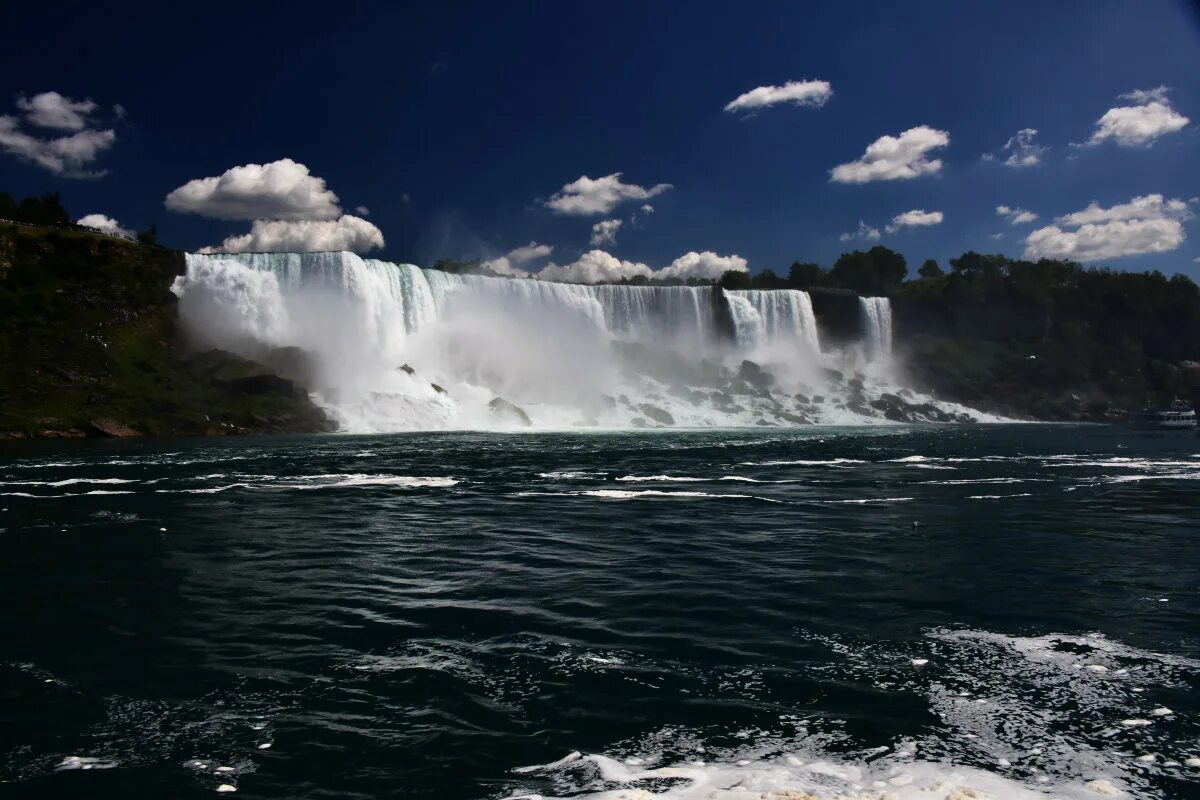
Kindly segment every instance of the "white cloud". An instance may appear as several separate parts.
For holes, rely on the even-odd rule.
[[[566,265],[549,265],[535,274],[538,279],[556,282],[581,283],[594,283],[613,282],[636,277],[664,279],[668,278],[685,280],[692,278],[714,280],[729,270],[748,272],[747,260],[737,255],[722,256],[710,251],[686,253],[661,270],[654,270],[644,263],[621,260],[602,250],[595,249],[583,254],[577,261]]]
[[[653,205],[647,204],[642,205],[640,210],[645,214],[649,215],[654,213],[655,209]]]
[[[357,215],[365,217],[371,215],[368,207],[362,205],[358,205],[354,210]]]
[[[718,279],[727,271],[748,272],[747,260],[737,255],[721,256],[711,251],[699,252],[691,251],[676,259],[669,265],[656,273],[656,277],[665,278],[696,279]]]
[[[32,98],[19,97],[16,102],[19,109],[24,112],[27,121],[37,126],[59,130],[80,131],[88,126],[88,118],[98,105],[90,99],[75,101],[57,92],[52,91],[36,95]]]
[[[1005,238],[1005,234],[1001,232],[991,235],[991,239],[995,240],[999,240]]]
[[[939,211],[927,212],[920,209],[914,209],[895,216],[885,229],[890,233],[894,233],[904,227],[926,227],[940,224],[944,218],[943,213]]]
[[[1027,210],[1000,205],[996,207],[996,211],[997,215],[1006,218],[1014,225],[1029,223],[1035,221],[1039,216],[1035,213]]]
[[[804,107],[820,108],[829,100],[833,93],[831,85],[828,81],[814,80],[790,81],[781,86],[761,86],[742,94],[726,105],[724,111],[731,112],[763,108],[782,103],[786,103]]]
[[[83,130],[73,134],[53,139],[44,139],[27,134],[19,130],[17,118],[0,114],[0,150],[36,164],[54,173],[67,177],[99,177],[105,172],[86,169],[102,152],[112,146],[117,138],[113,130]]]
[[[528,271],[516,265],[526,264],[531,261],[549,256],[553,250],[552,246],[531,242],[527,245],[518,247],[510,251],[504,256],[482,262],[482,267],[489,269],[499,275],[507,275],[517,277],[524,277],[529,275]]]
[[[1057,218],[1055,224],[1035,230],[1027,236],[1025,254],[1027,258],[1062,258],[1088,262],[1142,254],[1167,252],[1178,248],[1186,238],[1182,222],[1192,217],[1186,202],[1179,200],[1165,200],[1160,193],[1133,198],[1129,203],[1103,208],[1094,202],[1083,210]]]
[[[267,164],[250,164],[229,169],[220,176],[195,179],[171,191],[166,197],[166,208],[176,211],[199,214],[213,218],[231,220],[336,220],[341,213],[337,196],[327,188],[324,180],[310,174],[308,167],[287,158]]]
[[[553,282],[576,283],[597,283],[619,281],[623,278],[632,278],[637,276],[652,277],[653,271],[646,264],[621,260],[604,251],[596,249],[585,253],[575,262],[565,265],[550,264],[535,274],[540,279]]]
[[[1035,143],[1034,138],[1038,133],[1037,129],[1027,128],[1019,131],[1012,137],[1005,144],[1000,150],[1002,156],[1007,155],[1004,160],[1005,164],[1011,167],[1026,167],[1035,166],[1041,163],[1041,157],[1049,148]],[[988,153],[983,156],[984,161],[994,161],[994,154]]]
[[[854,232],[842,233],[839,237],[839,241],[846,242],[856,239],[864,239],[870,241],[877,241],[882,237],[879,229],[867,225],[864,221],[860,220],[857,228]]]
[[[909,179],[938,173],[942,167],[942,160],[926,158],[932,150],[948,146],[950,138],[948,133],[928,126],[920,126],[905,131],[897,137],[883,136],[868,146],[863,156],[858,160],[839,165],[831,170],[831,181],[843,183],[863,183],[886,180]]]
[[[135,233],[128,229],[123,228],[116,220],[102,214],[95,213],[84,216],[75,222],[79,225],[92,228],[116,235],[127,237],[132,237]]]
[[[513,249],[507,254],[507,258],[518,264],[526,263],[533,260],[549,256],[553,250],[552,246],[531,241],[528,245],[521,246]]]
[[[344,215],[335,220],[255,220],[249,233],[227,238],[218,246],[202,248],[200,252],[297,252],[350,251],[360,253],[384,246],[384,239],[380,230],[369,221],[349,215]]]
[[[592,231],[589,243],[592,246],[597,246],[617,243],[616,237],[623,223],[621,219],[609,219],[593,224]]]
[[[669,184],[659,184],[648,188],[633,184],[626,184],[621,181],[622,173],[618,172],[598,179],[592,179],[584,176],[566,185],[543,204],[558,214],[580,216],[608,214],[619,204],[627,200],[647,200],[673,187]]]
[[[1096,129],[1085,145],[1096,145],[1110,139],[1125,147],[1149,145],[1159,137],[1179,131],[1191,121],[1176,111],[1167,97],[1168,87],[1161,86],[1151,90],[1138,90],[1120,95],[1119,99],[1131,101],[1134,105],[1111,107],[1096,123]]]

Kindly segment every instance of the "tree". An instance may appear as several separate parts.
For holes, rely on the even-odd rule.
[[[15,219],[17,208],[17,204],[13,197],[7,193],[0,193],[0,219]]]
[[[922,265],[918,272],[921,278],[926,279],[931,279],[941,277],[945,274],[938,264],[936,260],[932,259],[927,259]]]
[[[26,197],[18,204],[12,217],[16,221],[45,226],[70,226],[73,222],[62,205],[58,193],[52,193],[37,197]]]
[[[829,283],[835,286],[850,289],[864,295],[891,295],[898,291],[907,273],[906,261],[902,255],[885,247],[878,245],[866,252],[856,251],[840,256],[829,273]]]
[[[751,278],[748,272],[735,270],[727,270],[722,275],[717,284],[721,289],[736,290],[741,290],[753,288]]]
[[[137,233],[137,240],[144,245],[153,246],[158,246],[157,235],[157,225],[155,223],[150,225],[148,229]]]
[[[815,263],[809,263],[793,262],[788,272],[787,283],[790,288],[803,289],[821,285],[825,277],[823,269]]]
[[[753,287],[759,289],[777,289],[786,287],[786,283],[771,269],[766,269],[753,276],[752,281]]]

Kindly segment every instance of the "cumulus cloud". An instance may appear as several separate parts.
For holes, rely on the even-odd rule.
[[[663,279],[667,278],[685,280],[692,278],[714,280],[729,270],[748,272],[747,260],[737,255],[723,256],[710,251],[686,253],[673,261],[670,265],[659,270],[654,270],[644,263],[621,260],[602,250],[596,249],[583,254],[577,261],[566,265],[551,264],[534,274],[538,279],[556,282],[583,283],[597,283],[612,282],[639,277]]]
[[[618,243],[616,237],[623,223],[621,219],[609,219],[593,224],[589,245],[596,246]]]
[[[697,252],[691,251],[676,259],[669,265],[656,273],[656,277],[665,278],[696,279],[718,279],[727,271],[748,272],[747,260],[737,255],[721,256],[711,251]]]
[[[337,196],[327,188],[324,179],[311,175],[308,167],[289,158],[285,158],[268,164],[250,164],[231,168],[219,176],[195,179],[171,191],[166,197],[166,207],[175,211],[200,214],[207,217],[229,220],[337,220],[341,214]]]
[[[996,215],[1007,218],[1013,225],[1029,223],[1034,221],[1039,217],[1036,213],[1026,210],[1018,208],[1014,208],[1003,205],[996,206]]]
[[[96,213],[92,213],[80,218],[76,221],[78,225],[88,227],[116,235],[126,237],[134,237],[134,232],[121,226],[116,220],[102,214]]]
[[[530,261],[549,256],[553,250],[552,246],[531,241],[528,245],[521,246],[513,249],[507,254],[507,258],[511,259],[514,263],[521,264],[526,263]]]
[[[371,215],[368,207],[360,205],[354,209],[356,214],[363,217]]]
[[[51,91],[35,95],[31,98],[20,97],[15,101],[29,123],[42,127],[60,130],[77,131],[83,130],[88,124],[88,118],[98,105],[90,99],[75,101],[57,92]]]
[[[944,216],[942,212],[938,211],[927,212],[920,209],[914,209],[895,216],[885,229],[890,233],[894,233],[904,227],[926,227],[940,224],[943,220]]]
[[[740,95],[724,107],[726,112],[735,112],[745,110],[754,110],[780,104],[789,104],[805,107],[820,108],[829,100],[833,93],[831,85],[828,81],[814,80],[790,81],[781,86],[761,86]]]
[[[384,246],[384,239],[380,230],[369,221],[349,215],[344,215],[335,220],[255,220],[249,233],[227,238],[219,245],[200,249],[202,253],[225,252],[301,252],[346,251],[361,253]]]
[[[1118,96],[1120,100],[1130,101],[1132,105],[1112,107],[1096,122],[1096,129],[1085,145],[1096,145],[1111,139],[1125,147],[1148,146],[1160,137],[1183,129],[1191,120],[1174,110],[1167,96],[1168,88],[1162,86],[1148,90],[1138,90]]]
[[[618,172],[610,175],[595,179],[584,176],[566,185],[543,204],[557,214],[581,216],[608,214],[619,204],[628,200],[647,200],[673,187],[669,184],[663,183],[648,188],[633,184],[627,184],[621,181],[622,173]]]
[[[1018,131],[1000,150],[1000,154],[1007,166],[1014,167],[1028,167],[1040,164],[1042,155],[1047,151],[1048,147],[1035,144],[1034,139],[1038,133],[1037,129],[1028,128]],[[984,161],[992,161],[996,157],[992,154],[988,153],[983,156]]]
[[[532,241],[527,245],[521,246],[513,249],[504,256],[482,262],[481,266],[488,269],[497,274],[518,277],[528,276],[529,272],[519,266],[535,260],[549,256],[553,250],[552,246],[541,244]]]
[[[647,204],[642,205],[640,210],[647,215],[652,214],[656,211],[653,205]]]
[[[857,229],[852,232],[843,233],[839,236],[839,240],[843,242],[848,242],[857,239],[863,239],[869,241],[878,241],[881,237],[881,233],[879,229],[874,227],[868,226],[864,221],[860,220]]]
[[[538,279],[554,282],[575,283],[597,283],[619,281],[624,278],[643,277],[651,277],[653,273],[649,266],[643,263],[623,261],[602,250],[596,249],[585,253],[575,262],[565,265],[550,264],[535,274]]]
[[[1182,223],[1193,216],[1184,200],[1167,200],[1159,193],[1134,198],[1127,203],[1104,208],[1094,202],[1081,211],[1056,218],[1055,224],[1035,230],[1027,236],[1025,254],[1027,258],[1062,258],[1088,262],[1142,254],[1167,252],[1178,248],[1186,238]]]
[[[31,99],[18,98],[18,106],[25,111],[26,120],[45,127],[77,131],[71,134],[52,138],[45,138],[24,132],[19,119],[11,115],[0,115],[0,150],[35,164],[63,177],[84,178],[101,176],[105,171],[88,169],[98,156],[114,144],[116,137],[114,130],[87,128],[86,114],[78,108],[85,105],[89,113],[96,105],[91,101],[74,102],[51,91]],[[57,106],[38,100],[50,95],[58,99]]]
[[[904,131],[897,137],[883,136],[868,146],[863,156],[857,160],[836,166],[831,171],[831,181],[843,183],[865,183],[875,181],[909,179],[938,173],[943,165],[941,160],[927,158],[930,151],[948,146],[950,140],[949,133],[923,125]]]

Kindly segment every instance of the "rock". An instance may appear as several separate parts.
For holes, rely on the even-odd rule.
[[[829,368],[822,368],[822,373],[829,382],[837,382],[839,383],[844,381],[844,377],[843,373],[837,370]]]
[[[825,399],[823,395],[813,395],[812,399],[812,403],[816,404],[820,404],[824,403]]]
[[[409,364],[405,363],[398,368],[400,371],[404,372],[410,376],[415,375],[415,371]]]
[[[644,418],[636,417],[631,420],[631,424],[635,427],[640,428],[644,428],[648,426],[647,422]]]
[[[129,426],[118,422],[110,418],[98,418],[91,420],[88,424],[88,432],[95,436],[119,438],[141,437],[141,433]]]
[[[671,414],[659,407],[648,404],[643,404],[638,407],[644,415],[654,421],[664,425],[674,425],[675,422]]]
[[[747,360],[743,360],[738,371],[738,378],[761,392],[769,390],[774,383],[774,378],[759,365],[753,361]]]
[[[436,393],[443,394],[448,394],[447,390],[438,384],[432,382],[430,385]]]
[[[490,414],[497,419],[512,424],[518,424],[529,428],[533,423],[525,411],[520,407],[499,397],[491,399],[488,405]]]
[[[802,393],[797,393],[793,396],[796,401],[801,403],[806,404],[810,403],[810,398]]]
[[[232,391],[245,394],[268,395],[300,396],[306,393],[292,381],[269,372],[264,372],[256,374],[224,379],[214,376],[213,383]]]
[[[785,411],[776,411],[775,415],[781,419],[795,425],[804,425],[809,424],[809,420],[803,416]]]
[[[615,409],[617,405],[617,399],[607,394],[601,394],[601,406],[606,409]]]

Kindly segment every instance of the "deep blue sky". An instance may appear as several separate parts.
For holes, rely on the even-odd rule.
[[[560,264],[587,250],[592,218],[557,216],[539,203],[572,179],[621,172],[630,184],[675,186],[652,201],[657,211],[637,230],[626,223],[612,254],[660,267],[690,249],[742,255],[754,271],[809,259],[828,265],[843,251],[871,243],[838,240],[861,220],[880,229],[896,214],[913,209],[944,212],[944,223],[881,236],[915,266],[928,256],[944,261],[968,248],[1020,255],[1027,232],[1095,201],[1106,208],[1152,192],[1186,201],[1200,194],[1200,14],[1188,2],[1056,2],[1046,3],[611,3],[591,4],[441,3],[422,6],[385,3],[198,4],[190,10],[159,2],[117,10],[94,4],[25,4],[5,10],[0,42],[0,114],[16,114],[15,98],[52,90],[128,110],[114,125],[118,142],[95,161],[104,178],[71,180],[0,152],[0,190],[20,195],[59,190],[72,214],[105,213],[134,228],[156,221],[165,244],[192,249],[247,230],[249,222],[226,222],[167,211],[162,199],[174,187],[239,165],[293,158],[325,180],[347,210],[364,204],[387,239],[384,257],[427,263],[438,257],[496,256],[532,240],[553,245]],[[859,157],[872,141],[922,124],[950,133],[950,146],[930,154],[945,161],[937,175],[854,185],[830,182],[829,169]],[[1110,142],[1079,148],[1121,93],[1163,86],[1188,126],[1139,148]],[[752,88],[808,78],[829,81],[835,93],[822,109],[777,105],[750,115],[723,112],[725,104]],[[1170,252],[1113,259],[1112,266],[1200,274],[1199,201],[1183,225],[1187,240]],[[1021,169],[980,160],[1023,128],[1037,128],[1043,164]],[[999,203],[1039,213],[1035,225],[1012,226],[994,212]],[[609,215],[627,219],[636,202]]]

